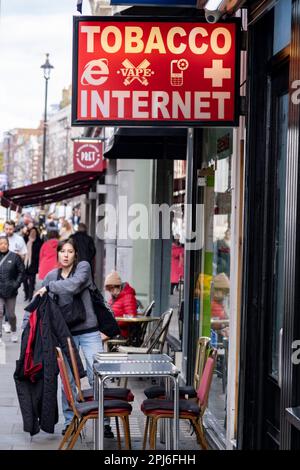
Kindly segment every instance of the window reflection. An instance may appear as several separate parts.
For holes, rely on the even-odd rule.
[[[230,268],[231,246],[231,170],[232,148],[232,132],[224,129],[214,130],[210,129],[204,132],[203,157],[207,161],[203,163],[204,168],[200,172],[200,176],[206,176],[205,185],[199,189],[199,199],[203,201],[204,208],[203,221],[205,236],[204,247],[200,254],[194,294],[195,298],[195,314],[200,316],[200,336],[210,336],[212,345],[217,348],[218,354],[217,362],[209,397],[209,420],[211,424],[211,428],[225,439],[226,429],[226,406],[228,359],[228,351],[230,320]]]

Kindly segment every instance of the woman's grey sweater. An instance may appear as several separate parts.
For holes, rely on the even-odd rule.
[[[69,278],[57,280],[58,270],[57,268],[48,273],[43,282],[43,286],[49,287],[49,295],[53,297],[56,293],[58,297],[58,305],[62,308],[73,301],[73,295],[82,292],[81,296],[86,312],[86,320],[70,329],[73,334],[81,334],[90,331],[96,331],[98,328],[98,323],[97,318],[94,312],[89,290],[86,288],[92,288],[93,282],[90,264],[84,260],[78,263],[75,272],[68,277]]]

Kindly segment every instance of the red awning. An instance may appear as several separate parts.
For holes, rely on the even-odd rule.
[[[72,198],[89,192],[89,190],[93,184],[99,177],[99,173],[91,172],[76,172],[41,182],[5,191],[1,195],[1,205],[5,207],[9,207],[13,210],[21,210],[22,207],[29,206],[36,206],[44,204],[48,204]]]

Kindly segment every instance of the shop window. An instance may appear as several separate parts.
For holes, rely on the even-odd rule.
[[[279,0],[276,4],[274,8],[274,29],[273,52],[274,55],[284,48],[290,43],[291,35],[291,24],[292,0]]]
[[[213,378],[209,400],[209,427],[225,442],[227,416],[226,409],[227,378],[228,370],[228,354],[230,319],[230,267],[231,245],[231,205],[232,193],[231,174],[232,152],[232,131],[228,129],[209,129],[204,132],[203,152],[204,168],[199,173],[199,198],[203,203],[204,246],[198,258],[198,270],[196,274],[195,297],[195,316],[199,317],[199,336],[210,336],[212,346],[217,348],[218,354],[216,368]]]

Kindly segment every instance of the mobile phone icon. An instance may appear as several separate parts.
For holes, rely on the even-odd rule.
[[[170,77],[171,85],[174,86],[182,86],[183,84],[183,77],[184,79],[183,73],[188,67],[188,61],[185,59],[180,59],[176,60],[172,60],[171,63]]]
[[[183,71],[178,68],[178,60],[172,60],[171,63],[171,75],[170,73],[171,81],[171,85],[174,86],[182,86],[183,84]]]

